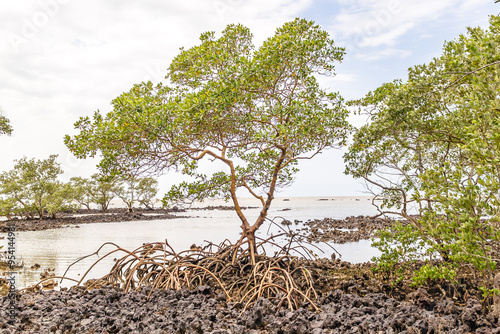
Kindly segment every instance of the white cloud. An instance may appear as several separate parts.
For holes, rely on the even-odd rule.
[[[383,45],[390,46],[394,45],[396,43],[396,39],[408,32],[411,28],[415,27],[413,23],[406,23],[382,33],[372,36],[368,36],[364,38],[360,41],[360,47],[375,47]]]
[[[337,82],[341,83],[346,82],[355,82],[357,78],[356,75],[344,73],[340,73],[329,79],[332,82]]]
[[[371,48],[392,48],[404,42],[405,37],[412,34],[412,30],[430,23],[434,24],[437,22],[455,24],[454,19],[470,16],[471,11],[484,13],[488,0],[443,0],[439,1],[431,0],[408,1],[400,0],[383,0],[379,1],[365,0],[358,0],[348,1],[338,0],[344,6],[338,14],[333,17],[332,22],[329,28],[333,35],[350,49],[359,52]],[[441,33],[437,29],[433,35]],[[387,56],[393,55],[391,52],[387,52]]]
[[[256,45],[271,35],[277,27],[299,15],[300,11],[309,6],[312,0],[279,0],[270,2],[262,0],[165,1],[155,0],[145,2],[116,0],[110,1],[33,0],[0,4],[0,48],[0,105],[11,120],[14,130],[12,137],[0,136],[0,171],[11,169],[14,159],[26,157],[46,158],[50,154],[58,153],[68,175],[90,175],[94,169],[95,161],[76,161],[63,144],[63,135],[74,133],[73,124],[80,116],[92,115],[95,110],[109,111],[111,100],[134,84],[146,80],[162,81],[169,63],[182,46],[189,47],[198,42],[199,35],[205,31],[221,32],[229,23],[241,23],[247,25],[254,34]]]
[[[400,58],[407,57],[411,55],[411,52],[410,52],[406,50],[391,48],[385,48],[387,49],[378,50],[374,50],[368,51],[365,53],[358,53],[354,55],[354,57],[367,61],[372,61],[390,57],[391,58]]]
[[[23,156],[45,158],[50,154],[58,153],[68,175],[91,175],[96,161],[76,161],[63,144],[63,135],[74,133],[73,124],[80,116],[91,115],[97,108],[104,112],[109,110],[111,100],[136,83],[146,80],[161,81],[169,64],[181,46],[188,47],[197,44],[200,33],[211,30],[218,33],[231,23],[241,23],[249,27],[255,37],[254,42],[258,45],[284,23],[298,16],[307,8],[317,6],[314,11],[319,17],[305,17],[315,21],[330,31],[338,44],[348,46],[345,63],[337,66],[337,76],[323,82],[333,90],[355,96],[379,75],[364,63],[368,60],[375,62],[385,58],[394,59],[410,56],[410,51],[401,46],[401,41],[413,35],[422,25],[439,20],[448,20],[454,24],[461,24],[485,15],[484,3],[492,0],[421,0],[412,2],[392,0],[338,0],[339,8],[330,22],[325,22],[321,15],[331,11],[331,7],[323,1],[321,7],[313,0],[199,0],[185,1],[163,0],[134,1],[128,0],[86,1],[66,0],[21,0],[0,3],[0,86],[0,105],[12,122],[14,130],[12,137],[0,136],[0,171],[11,169],[14,160]],[[334,159],[332,164],[342,165],[342,161]],[[353,56],[353,47],[357,49],[357,58]],[[356,67],[357,72],[349,69],[347,65]],[[475,15],[467,18],[467,12]]]

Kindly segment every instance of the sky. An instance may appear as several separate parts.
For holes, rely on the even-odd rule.
[[[74,123],[82,116],[91,116],[97,109],[104,113],[110,111],[110,101],[137,83],[150,80],[156,82],[163,80],[168,66],[181,47],[188,48],[197,44],[200,34],[207,31],[215,31],[217,35],[229,24],[240,23],[248,27],[254,35],[254,43],[257,47],[279,27],[297,17],[313,20],[329,33],[338,45],[346,48],[345,60],[336,66],[337,76],[320,81],[324,89],[340,92],[346,100],[360,98],[383,83],[405,78],[409,67],[427,62],[440,55],[443,43],[458,37],[468,26],[488,28],[488,16],[500,14],[500,4],[494,4],[494,0],[282,0],[197,0],[185,1],[169,0],[86,0],[25,0],[16,2],[4,0],[0,5],[0,106],[15,130],[11,136],[0,136],[0,172],[10,170],[17,159],[26,158],[46,159],[50,154],[58,154],[58,160],[65,172],[61,179],[67,181],[74,176],[88,177],[96,171],[96,159],[77,160],[62,142],[65,134],[75,135]],[[329,150],[311,160],[301,162],[294,184],[280,191],[279,197],[334,196],[366,196],[363,183],[344,174],[343,150]],[[171,185],[183,179],[178,173],[170,172],[160,177],[160,193],[165,193]],[[366,120],[354,116],[351,121],[359,127]]]

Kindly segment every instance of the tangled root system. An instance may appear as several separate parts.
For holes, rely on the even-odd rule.
[[[144,244],[131,252],[113,243],[105,243],[94,253],[79,259],[69,266],[62,278],[67,279],[66,274],[71,266],[85,258],[98,254],[107,244],[115,247],[93,263],[78,282],[80,286],[87,275],[99,262],[117,252],[126,253],[123,257],[117,259],[109,273],[99,279],[86,281],[84,285],[87,290],[106,285],[116,286],[126,291],[133,289],[139,290],[144,286],[150,286],[155,289],[177,289],[186,288],[190,289],[203,285],[213,286],[218,293],[223,293],[228,301],[242,303],[244,311],[256,302],[258,298],[263,297],[276,301],[278,308],[285,307],[293,310],[307,304],[315,310],[319,310],[314,301],[319,297],[313,286],[313,281],[310,270],[303,266],[301,258],[290,254],[293,251],[308,256],[311,252],[302,245],[292,242],[293,236],[286,246],[279,246],[274,239],[287,234],[285,233],[264,240],[260,239],[255,257],[255,265],[252,265],[251,257],[246,242],[240,241],[234,244],[227,240],[219,244],[209,242],[203,247],[193,245],[187,250],[176,252],[167,241]],[[266,255],[266,246],[271,246],[278,250],[271,256]]]
[[[260,241],[256,246],[255,263],[251,258],[247,243],[242,240],[233,244],[227,239],[219,244],[209,242],[203,247],[193,245],[190,249],[176,252],[167,241],[144,244],[132,251],[127,250],[114,243],[108,242],[104,244],[94,253],[80,258],[68,267],[61,280],[67,279],[66,274],[75,263],[94,255],[98,255],[107,244],[115,248],[102,256],[92,264],[79,281],[69,278],[88,290],[106,285],[117,286],[126,292],[133,289],[138,290],[145,286],[150,286],[154,289],[190,289],[204,285],[212,286],[229,301],[241,303],[244,311],[262,297],[275,301],[279,308],[286,307],[293,310],[307,304],[315,310],[319,310],[315,303],[318,295],[313,285],[312,270],[303,259],[311,256],[312,243],[308,249],[293,232],[282,229],[283,233],[264,239],[256,238]],[[89,272],[101,261],[118,252],[126,254],[116,260],[109,273],[99,279],[84,281]],[[272,256],[266,255],[266,248],[275,250]],[[285,247],[280,245],[277,240],[287,240]],[[40,283],[27,289],[32,291],[39,287]]]

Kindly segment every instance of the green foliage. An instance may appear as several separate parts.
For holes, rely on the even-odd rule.
[[[117,180],[117,185],[114,192],[116,196],[122,200],[127,206],[129,212],[133,212],[133,205],[136,200],[136,189],[138,181],[135,177],[131,176],[120,176]]]
[[[420,238],[419,234],[411,225],[395,222],[391,230],[381,230],[377,232],[373,241],[372,246],[378,248],[382,253],[379,257],[375,257],[371,260],[377,262],[377,265],[374,270],[389,275],[385,278],[392,278],[397,283],[405,278],[405,273],[407,272],[407,268],[420,259],[424,250],[425,244]]]
[[[91,209],[91,205],[94,199],[93,193],[96,186],[95,181],[80,177],[72,177],[70,180],[72,185],[73,193],[74,200],[81,206],[85,206],[89,210]]]
[[[9,219],[13,218],[16,214],[17,208],[16,198],[0,198],[0,216],[3,216]]]
[[[150,177],[146,177],[144,178],[140,178],[136,188],[137,194],[137,201],[147,209],[154,209],[154,205],[156,204],[156,196],[158,192],[158,181]]]
[[[17,216],[17,215],[32,218],[36,216],[41,220],[46,213],[53,217],[59,212],[72,207],[71,203],[73,198],[71,188],[56,179],[63,173],[59,163],[56,162],[57,155],[52,155],[47,159],[43,160],[39,160],[23,158],[17,161],[12,170],[5,172],[0,175],[0,214],[8,217]]]
[[[368,112],[371,118],[369,123],[358,130],[345,158],[347,173],[365,180],[374,193],[381,199],[379,208],[381,212],[398,214],[407,219],[409,228],[397,229],[393,235],[376,244],[384,254],[378,259],[381,263],[394,261],[413,260],[417,257],[430,263],[437,257],[445,261],[440,268],[424,267],[416,276],[416,282],[437,278],[451,279],[454,273],[463,266],[471,265],[484,276],[485,281],[490,284],[499,254],[500,182],[498,166],[500,162],[500,17],[491,16],[489,30],[469,28],[468,33],[444,45],[443,54],[429,63],[410,68],[407,82],[398,80],[383,85],[360,100],[351,103]],[[414,246],[418,239],[418,247],[409,249],[396,258],[389,246],[392,242]]]
[[[73,202],[73,189],[70,183],[59,183],[55,190],[55,191],[49,193],[47,197],[47,203],[45,209],[49,216],[55,218],[57,214],[62,211],[67,211],[76,209],[76,206]]]
[[[111,201],[115,198],[116,194],[119,190],[120,185],[118,180],[116,177],[97,173],[91,176],[91,184],[92,188],[91,194],[92,202],[96,204],[100,207],[102,211],[106,211],[109,206]]]
[[[498,295],[500,292],[500,290],[498,289],[489,289],[485,287],[479,287],[483,294],[483,300],[489,298],[487,297],[492,297]]]
[[[2,114],[2,110],[0,107],[0,135],[5,134],[10,135],[12,132],[12,128],[10,124],[10,120],[5,116]]]
[[[154,207],[155,197],[158,191],[157,186],[158,182],[152,178],[141,178],[131,175],[120,175],[118,179],[119,183],[116,189],[115,193],[127,206],[129,211],[133,211],[133,205],[136,201],[147,208],[151,209]]]
[[[202,200],[208,197],[222,197],[233,201],[244,230],[243,236],[253,238],[255,231],[264,221],[276,189],[291,184],[299,160],[312,158],[323,150],[344,145],[350,127],[346,120],[347,112],[339,94],[327,92],[320,88],[316,79],[317,75],[334,75],[334,62],[342,60],[344,50],[335,46],[328,33],[310,21],[297,19],[284,25],[258,49],[253,46],[251,32],[243,25],[229,25],[218,39],[213,32],[202,33],[199,45],[180,52],[169,67],[167,77],[169,85],[146,83],[138,84],[112,101],[113,110],[105,115],[97,111],[92,118],[82,117],[75,125],[80,132],[74,137],[66,136],[65,143],[77,157],[83,158],[102,153],[100,167],[103,171],[119,174],[146,172],[154,173],[172,169],[193,177],[194,181],[182,183],[171,190],[164,199],[166,204],[181,200]],[[254,225],[250,225],[240,208],[236,194],[237,188],[243,188],[262,203],[262,211]],[[198,171],[198,161],[209,159],[221,162],[225,169],[206,176]]]
[[[152,178],[140,178],[132,176],[125,176],[121,175],[117,177],[107,176],[100,174],[95,174],[89,179],[78,177],[71,178],[71,186],[74,200],[81,206],[86,207],[89,211],[91,208],[91,204],[97,204],[103,211],[107,210],[110,203],[113,198],[118,197],[124,202],[131,212],[135,202],[148,208],[153,210],[156,199],[158,182]],[[0,203],[0,211],[1,209],[1,201]]]
[[[451,281],[455,279],[456,275],[456,271],[448,265],[434,265],[426,264],[420,268],[412,279],[413,281],[412,285],[423,285],[429,283],[437,282],[445,280],[446,281]]]

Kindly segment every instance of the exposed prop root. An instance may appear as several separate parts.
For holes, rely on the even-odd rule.
[[[297,243],[288,232],[276,236],[258,240],[257,248],[258,252],[255,258],[255,265],[252,265],[251,256],[246,243],[241,240],[235,244],[227,240],[219,244],[208,242],[205,247],[193,246],[189,249],[177,253],[167,241],[144,244],[131,252],[113,243],[105,243],[94,253],[81,258],[70,265],[62,277],[62,282],[71,266],[89,256],[98,255],[105,245],[111,245],[115,248],[96,260],[78,281],[71,279],[81,285],[89,273],[99,262],[117,252],[122,252],[126,254],[116,261],[108,274],[99,279],[86,281],[84,285],[88,290],[106,285],[118,286],[125,291],[133,289],[139,290],[142,286],[150,286],[156,289],[171,289],[192,288],[202,285],[212,286],[218,293],[223,293],[228,301],[242,303],[244,311],[262,297],[277,301],[278,308],[287,307],[292,310],[307,304],[316,310],[320,310],[314,303],[318,296],[313,286],[313,280],[310,270],[300,264],[305,262],[289,253],[294,252],[310,256],[312,252],[301,244]],[[289,240],[285,246],[280,246],[275,239],[285,236]],[[266,256],[266,246],[276,249],[273,256]]]
[[[115,264],[109,274],[94,282],[94,286],[109,284],[118,285],[126,291],[148,285],[158,289],[172,289],[191,288],[201,285],[209,285],[224,293],[228,301],[237,301],[245,305],[244,309],[248,308],[260,297],[279,300],[279,307],[286,306],[291,309],[296,309],[306,302],[314,308],[319,310],[312,300],[318,298],[309,271],[299,265],[297,258],[287,254],[273,257],[262,255],[256,255],[256,265],[252,266],[249,250],[244,248],[242,243],[232,244],[226,241],[218,245],[210,243],[203,248],[197,247],[177,253],[173,249],[168,242],[146,244],[121,258]],[[263,242],[258,246],[263,247]]]
[[[271,224],[278,226],[283,233],[265,239],[257,238],[255,265],[252,264],[252,257],[245,241],[241,239],[235,244],[226,239],[220,245],[209,242],[203,247],[193,245],[187,250],[176,252],[167,241],[144,244],[132,251],[127,250],[114,243],[108,242],[102,245],[96,252],[78,259],[68,267],[61,280],[69,279],[81,285],[89,273],[99,262],[118,252],[125,253],[123,257],[117,259],[108,274],[99,279],[88,280],[83,284],[87,290],[107,285],[116,286],[126,291],[134,289],[138,290],[144,286],[150,286],[154,289],[171,289],[192,288],[203,285],[212,286],[217,293],[223,293],[227,300],[240,303],[244,311],[262,297],[277,301],[278,308],[287,307],[292,310],[307,304],[316,310],[319,310],[314,301],[319,297],[313,285],[312,268],[305,267],[303,259],[316,257],[310,247],[317,247],[311,244],[304,245],[290,229],[286,229],[271,220]],[[107,244],[115,247],[93,263],[78,281],[67,277],[66,274],[73,265],[84,259],[98,254]],[[265,254],[270,248],[275,251],[271,257]],[[279,241],[287,240],[283,247]]]
[[[39,291],[43,289],[43,283],[47,281],[57,279],[61,279],[61,281],[64,279],[70,280],[74,282],[78,283],[78,280],[63,276],[51,276],[41,280],[35,284],[25,288],[21,289],[18,290],[19,293],[24,292],[35,292]]]

